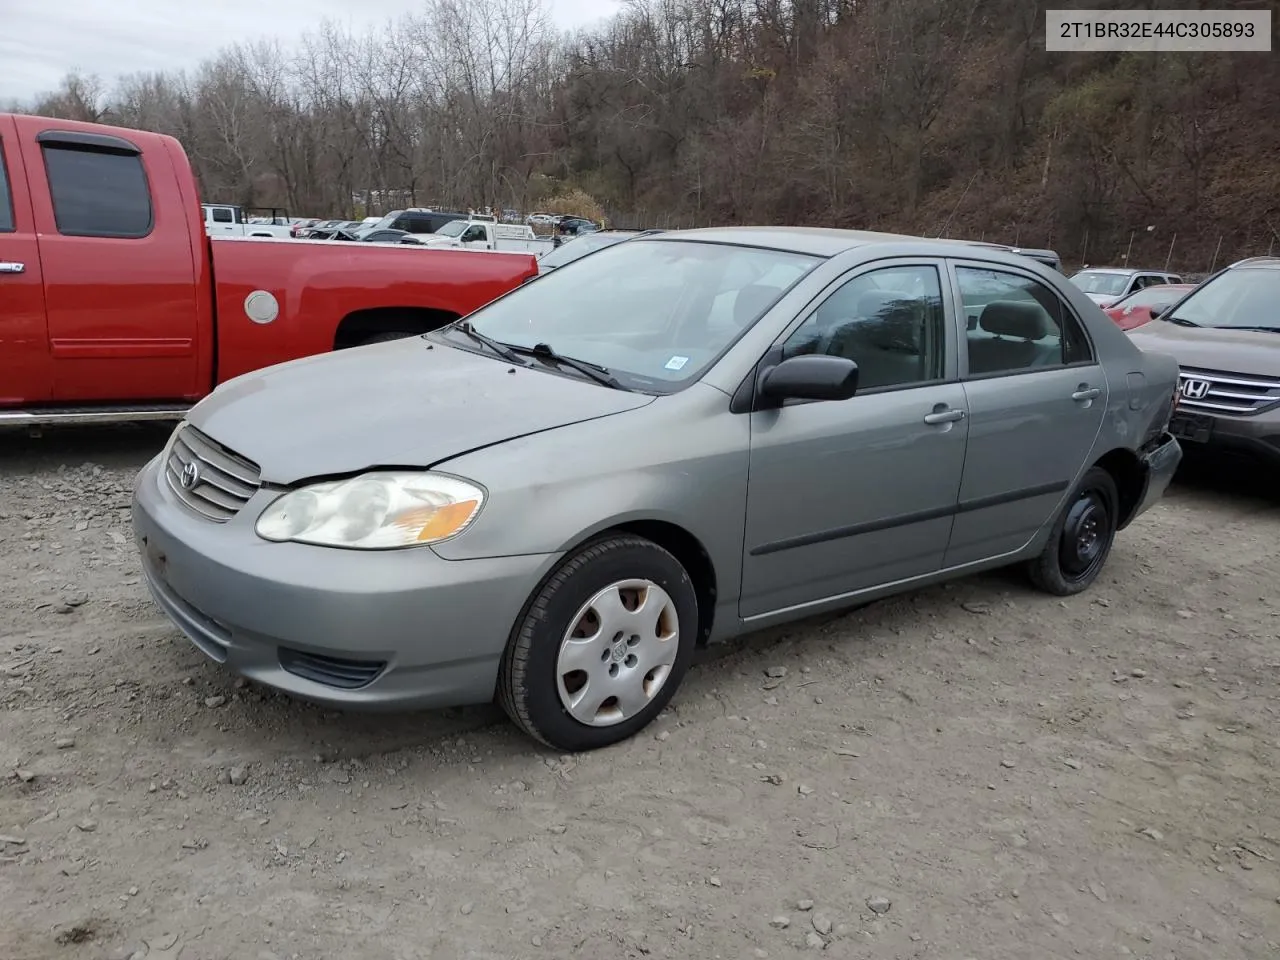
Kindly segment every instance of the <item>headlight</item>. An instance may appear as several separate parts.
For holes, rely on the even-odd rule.
[[[342,481],[318,483],[291,492],[274,501],[258,519],[255,530],[260,537],[275,542],[293,541],[325,546],[365,549],[392,549],[440,542],[461,533],[474,519],[486,498],[483,488],[452,476],[428,472],[372,472]]]

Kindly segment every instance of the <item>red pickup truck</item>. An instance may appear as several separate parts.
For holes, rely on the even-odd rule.
[[[313,354],[434,329],[467,314],[538,274],[531,254],[433,250],[410,246],[245,238],[211,239],[206,235],[195,178],[182,146],[173,138],[153,133],[38,117],[0,114],[0,425],[175,418],[223,381],[268,365]]]

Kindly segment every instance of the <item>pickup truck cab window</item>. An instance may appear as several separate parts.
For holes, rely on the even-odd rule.
[[[15,228],[14,223],[13,206],[6,167],[4,145],[0,140],[0,232],[12,232]]]
[[[60,234],[70,236],[138,239],[150,235],[153,225],[153,211],[149,187],[140,155],[45,142],[42,148],[57,229]]]
[[[1092,348],[1079,323],[1059,296],[1042,283],[1030,277],[1000,270],[958,266],[956,273],[966,317],[966,341],[970,377],[980,377],[1013,374],[1093,362]]]
[[[945,318],[938,268],[927,265],[903,265],[874,270],[848,280],[823,301],[783,344],[783,358],[804,354],[823,354],[852,359],[859,367],[859,393],[883,389],[910,387],[942,380],[945,357]]]
[[[212,221],[219,223],[234,223],[234,217],[231,210],[227,208],[215,208],[211,208]]]

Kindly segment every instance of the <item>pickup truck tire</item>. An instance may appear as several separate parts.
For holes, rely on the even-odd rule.
[[[385,332],[372,335],[360,341],[359,345],[367,345],[408,338],[420,335],[417,331],[406,331],[404,332]]]
[[[1082,592],[1096,580],[1107,560],[1117,531],[1120,498],[1115,480],[1107,470],[1096,466],[1086,472],[1069,497],[1055,524],[1042,553],[1028,565],[1029,576],[1035,586],[1053,596],[1070,596]]]
[[[590,542],[564,561],[533,595],[513,631],[501,661],[497,689],[499,703],[515,724],[532,737],[557,750],[575,752],[605,747],[633,736],[659,715],[674,694],[693,660],[698,629],[698,605],[694,586],[686,570],[673,555],[650,540],[620,533]]]

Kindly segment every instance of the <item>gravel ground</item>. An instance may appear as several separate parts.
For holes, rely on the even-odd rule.
[[[1031,592],[1014,574],[971,579],[720,649],[694,670],[666,715],[633,742],[585,756],[543,753],[488,708],[418,716],[347,716],[300,704],[227,677],[180,637],[148,602],[132,550],[127,511],[132,474],[164,441],[155,427],[0,434],[0,537],[6,545],[0,623],[0,958],[126,958],[461,958],[788,957],[826,949],[839,958],[1000,958],[1119,957],[1221,960],[1280,956],[1280,815],[1275,764],[1280,753],[1279,497],[1212,476],[1185,481],[1120,539],[1103,580],[1088,594],[1064,602]]]

